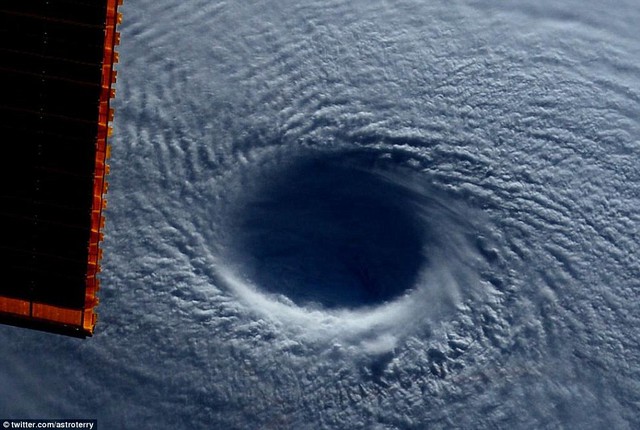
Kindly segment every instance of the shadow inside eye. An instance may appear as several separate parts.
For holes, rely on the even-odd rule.
[[[414,286],[419,272],[425,265],[423,227],[415,213],[410,191],[363,167],[360,159],[355,165],[329,158],[321,159],[316,158],[290,165],[280,171],[257,190],[238,211],[234,253],[243,266],[243,273],[264,291],[284,295],[298,305],[317,305],[328,309],[374,306],[399,297]]]

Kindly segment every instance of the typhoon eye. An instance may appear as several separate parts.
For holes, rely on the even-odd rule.
[[[397,336],[412,321],[437,318],[452,313],[463,295],[468,298],[482,290],[477,262],[479,254],[473,244],[475,233],[460,204],[448,193],[430,186],[416,160],[399,151],[375,149],[311,151],[283,161],[281,157],[269,154],[253,158],[250,166],[245,165],[234,174],[236,184],[242,184],[242,195],[227,202],[228,208],[219,210],[224,220],[224,235],[216,238],[219,275],[237,296],[250,304],[257,311],[277,320],[292,318],[307,332],[314,332],[322,325],[330,338],[339,332],[355,334],[365,331],[384,335],[387,331]]]
[[[368,166],[362,156],[348,163],[335,157],[323,156],[290,163],[272,174],[247,197],[233,216],[234,224],[233,258],[241,263],[241,270],[264,292],[283,295],[298,305],[332,309],[374,306],[393,300],[412,289],[425,262],[425,232],[409,190],[382,177]]]

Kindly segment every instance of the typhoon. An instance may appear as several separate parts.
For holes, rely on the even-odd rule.
[[[244,2],[143,0],[124,6],[117,93],[99,323],[91,342],[55,341],[40,333],[19,334],[2,327],[3,367],[0,382],[12,393],[0,399],[0,416],[66,415],[95,417],[106,427],[272,429],[637,428],[640,424],[638,318],[640,142],[640,35],[636,29],[640,10],[633,1],[620,1],[614,6],[594,1],[538,2],[381,0]]]

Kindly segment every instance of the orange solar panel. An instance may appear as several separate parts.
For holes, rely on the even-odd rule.
[[[0,266],[3,270],[3,279],[0,284],[0,322],[82,337],[94,334],[101,252],[99,246],[104,225],[103,211],[106,206],[108,143],[113,112],[110,102],[114,94],[116,53],[114,47],[120,42],[116,28],[122,17],[117,10],[122,0],[30,0],[3,3],[0,7],[0,81],[3,85],[0,95],[0,132],[2,147],[0,162]]]

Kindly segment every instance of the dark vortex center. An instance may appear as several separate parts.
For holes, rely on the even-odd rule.
[[[236,241],[243,265],[244,274],[264,291],[285,295],[297,305],[317,304],[325,308],[352,308],[380,304],[400,296],[414,285],[418,273],[424,262],[422,232],[407,190],[365,169],[331,159],[307,161],[288,167],[269,180],[246,203],[239,211],[237,221],[239,226]]]

